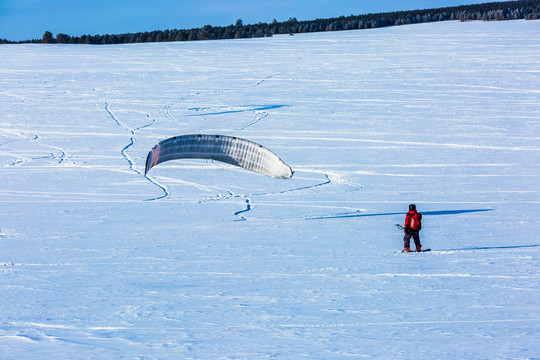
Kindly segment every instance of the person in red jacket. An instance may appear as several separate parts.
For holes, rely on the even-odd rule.
[[[409,204],[409,211],[406,216],[404,226],[405,230],[404,243],[404,252],[410,252],[410,240],[412,236],[416,247],[416,252],[421,252],[421,245],[420,241],[419,232],[421,229],[421,224],[422,214],[418,213],[414,204]]]

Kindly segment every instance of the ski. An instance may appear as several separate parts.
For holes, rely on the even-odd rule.
[[[420,252],[427,252],[431,251],[430,247],[429,249],[424,249]],[[415,250],[411,250],[409,253],[417,253],[419,252]],[[403,250],[400,252],[404,253],[408,253],[407,252],[406,252]]]

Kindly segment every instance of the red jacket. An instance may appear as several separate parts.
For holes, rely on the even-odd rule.
[[[422,215],[415,210],[412,210],[407,213],[404,226],[406,229],[410,229],[414,231],[420,231],[421,229],[421,223]]]

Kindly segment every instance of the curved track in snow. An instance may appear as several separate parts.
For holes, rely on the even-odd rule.
[[[146,175],[136,167],[135,163],[131,157],[128,153],[128,149],[133,146],[136,141],[136,133],[140,130],[151,126],[155,123],[155,119],[151,118],[149,114],[145,114],[149,122],[135,128],[130,128],[117,117],[111,108],[111,106],[107,101],[105,104],[105,110],[118,126],[124,129],[130,133],[130,140],[128,144],[120,151],[122,155],[129,165],[130,170],[144,177],[153,184],[162,190],[164,194],[161,196],[149,199],[145,201],[157,200],[168,197],[170,194],[166,186],[162,185],[150,177]]]

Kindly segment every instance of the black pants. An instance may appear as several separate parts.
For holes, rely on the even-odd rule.
[[[422,246],[421,245],[419,235],[419,231],[412,231],[412,230],[405,234],[404,239],[404,244],[405,248],[409,248],[410,246],[410,241],[411,237],[412,237],[417,248]]]

